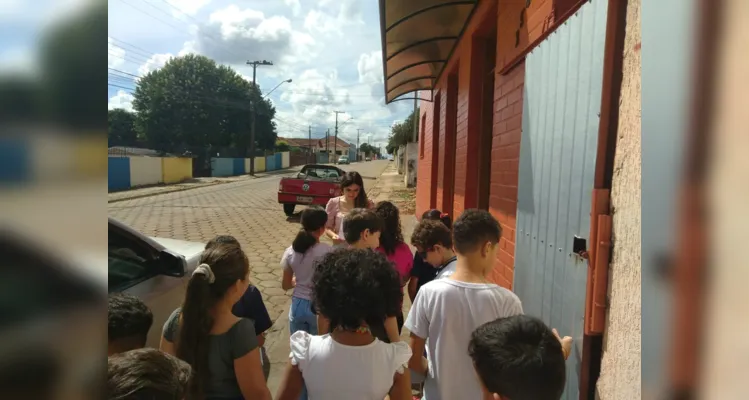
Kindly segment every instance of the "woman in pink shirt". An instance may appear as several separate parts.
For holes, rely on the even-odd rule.
[[[384,254],[387,258],[394,266],[400,276],[401,284],[401,296],[403,296],[403,289],[407,284],[410,278],[411,269],[413,268],[413,254],[410,248],[405,242],[402,233],[401,225],[398,208],[392,203],[388,201],[382,201],[377,204],[375,208],[375,213],[384,221],[384,226],[380,236],[380,245],[376,250]],[[396,316],[397,320],[399,333],[401,332],[404,321],[402,311]],[[402,298],[401,300],[401,310],[402,308]]]
[[[345,246],[345,242],[342,227],[343,220],[348,213],[355,208],[371,208],[374,206],[372,201],[368,199],[365,191],[362,177],[358,172],[350,171],[344,175],[341,182],[342,194],[341,196],[330,199],[326,207],[326,211],[328,218],[326,226],[326,234],[333,242],[336,247]]]

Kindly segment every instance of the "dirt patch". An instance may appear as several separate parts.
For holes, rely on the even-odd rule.
[[[394,203],[399,209],[401,215],[413,215],[415,212],[415,202],[416,192],[415,188],[395,188],[390,194],[390,201]]]

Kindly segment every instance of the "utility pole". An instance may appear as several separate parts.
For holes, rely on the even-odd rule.
[[[334,111],[335,115],[335,133],[334,146],[334,150],[333,154],[337,162],[337,156],[336,158],[337,150],[337,145],[338,125],[338,114],[340,113],[344,113],[344,111]]]
[[[330,156],[329,149],[329,127],[326,132],[326,133],[325,151],[328,156]],[[328,162],[330,161],[329,159]]]
[[[308,149],[310,154],[312,153],[312,149],[311,132],[311,126],[308,126]],[[309,159],[309,155],[308,158],[308,163],[310,162]]]
[[[354,161],[359,161],[359,156],[360,136],[360,130],[362,129],[357,129],[357,135],[356,154],[356,160]]]
[[[254,177],[255,167],[254,163],[255,155],[255,144],[256,110],[255,102],[251,102],[251,121],[250,144],[250,175]],[[251,65],[253,69],[253,87],[257,89],[256,78],[256,69],[258,65],[267,66],[271,66],[274,64],[272,62],[264,60],[260,61],[247,61],[247,65]]]

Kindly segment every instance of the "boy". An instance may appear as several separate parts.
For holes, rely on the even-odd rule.
[[[375,249],[380,245],[379,241],[381,232],[383,228],[383,222],[373,210],[358,208],[351,211],[344,219],[342,223],[342,229],[346,240],[350,247],[356,249]]]
[[[572,340],[569,336],[561,340],[556,331],[548,328],[540,319],[522,315],[517,315],[492,321],[482,325],[473,332],[469,346],[469,353],[482,386],[485,400],[559,400],[563,394],[566,378],[565,360],[570,352]]]
[[[134,296],[122,293],[115,293],[108,296],[108,356],[119,353],[131,350],[145,347],[148,334],[153,322],[153,316],[151,311],[141,300]]]
[[[175,357],[152,348],[128,351],[108,358],[108,373],[107,384],[108,400],[178,400],[187,398],[187,392],[192,376],[192,369],[187,363]]]
[[[455,272],[447,278],[433,280],[422,287],[409,313],[405,325],[411,333],[412,356],[408,367],[418,374],[425,375],[424,394],[428,400],[477,399],[482,398],[482,389],[473,369],[473,364],[466,351],[473,331],[482,324],[498,318],[522,314],[521,301],[512,292],[488,281],[486,277],[494,265],[501,233],[500,225],[488,212],[480,210],[466,210],[453,224],[453,244],[456,255]],[[429,362],[422,357],[426,346]]]
[[[437,273],[434,279],[439,279],[447,277],[454,274],[457,262],[457,258],[453,250],[453,243],[450,230],[441,222],[432,220],[422,220],[415,228],[411,238],[411,242],[417,249],[417,251],[425,261],[435,269]]]
[[[266,381],[267,381],[270,371],[270,361],[264,348],[265,334],[272,326],[272,322],[260,292],[255,286],[250,284],[238,302],[232,307],[232,313],[237,317],[250,319],[254,322],[258,343],[261,353],[261,360]],[[205,249],[220,245],[232,245],[242,247],[237,239],[229,235],[220,235],[215,237],[207,243]]]

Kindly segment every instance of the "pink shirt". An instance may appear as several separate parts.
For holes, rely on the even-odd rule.
[[[401,278],[401,282],[403,282],[410,277],[410,273],[413,266],[413,255],[409,246],[405,243],[401,243],[397,245],[393,254],[387,254],[382,247],[379,247],[375,250],[385,255],[389,261],[393,262]]]
[[[348,212],[341,211],[340,204],[341,197],[331,198],[326,206],[326,211],[328,218],[327,222],[326,227],[336,232],[341,239],[345,238],[344,237],[342,226],[343,220]],[[371,200],[368,200],[368,208],[372,208],[375,206]]]

